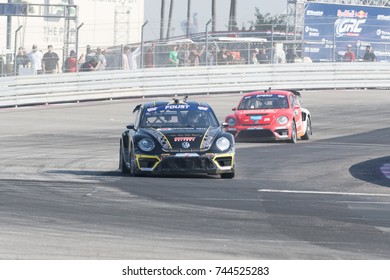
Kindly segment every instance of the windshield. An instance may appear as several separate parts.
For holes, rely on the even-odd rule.
[[[265,109],[275,109],[288,108],[288,102],[287,97],[286,95],[276,94],[259,94],[257,95],[247,96],[243,98],[240,104],[239,105],[238,110],[244,110]]]
[[[162,128],[179,127],[183,128],[187,127],[196,128],[203,128],[211,126],[214,127],[218,127],[219,123],[210,107],[198,105],[178,104],[169,104],[161,106],[146,108],[143,113],[140,126],[144,128],[150,127],[155,128]]]

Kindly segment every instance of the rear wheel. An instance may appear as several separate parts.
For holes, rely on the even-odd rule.
[[[309,140],[309,139],[312,134],[311,120],[309,116],[306,118],[308,118],[307,121],[307,125],[305,134],[300,138],[303,140]]]
[[[224,173],[220,174],[221,178],[224,179],[230,179],[234,178],[235,174],[234,172],[230,173]]]
[[[293,121],[291,129],[291,138],[287,141],[290,143],[297,143],[297,136],[296,125],[295,121]]]

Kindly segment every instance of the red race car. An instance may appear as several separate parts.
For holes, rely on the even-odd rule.
[[[225,122],[229,125],[224,129],[235,136],[236,141],[254,142],[259,141],[283,140],[292,143],[296,143],[298,138],[307,141],[312,134],[311,116],[308,110],[301,107],[300,94],[298,91],[290,90],[270,90],[258,91],[245,94],[242,98],[237,107],[232,109],[234,113],[226,117]]]

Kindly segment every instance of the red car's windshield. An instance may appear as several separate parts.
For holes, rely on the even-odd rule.
[[[260,94],[256,95],[253,95],[244,97],[238,107],[238,110],[246,110],[267,109],[277,109],[288,108],[288,100],[286,95],[278,94]]]

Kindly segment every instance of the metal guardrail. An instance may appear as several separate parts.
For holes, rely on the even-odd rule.
[[[29,105],[98,100],[139,97],[223,93],[246,92],[270,88],[287,89],[330,89],[353,88],[390,88],[390,68],[388,63],[372,62],[360,63],[307,63],[285,64],[251,65],[237,65],[202,67],[187,67],[153,68],[125,71],[121,70],[113,71],[80,72],[76,73],[6,77],[0,78],[0,107],[13,107]]]

